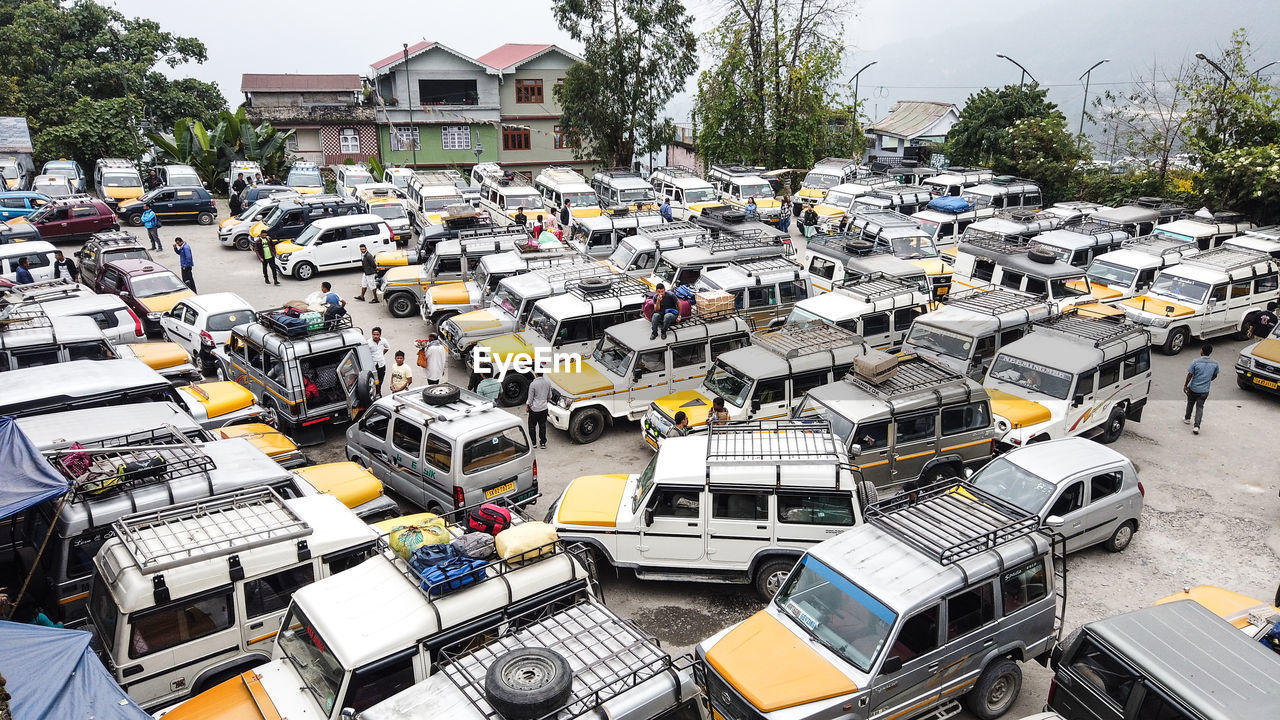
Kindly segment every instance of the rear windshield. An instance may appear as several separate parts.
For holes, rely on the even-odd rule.
[[[108,187],[142,187],[141,179],[137,173],[129,172],[116,173],[104,174],[103,179],[103,184]]]
[[[121,248],[102,251],[102,257],[107,258],[107,262],[130,259],[150,259],[149,252],[141,248]]]
[[[209,316],[207,324],[210,331],[228,331],[237,325],[246,323],[252,321],[252,312],[247,308],[243,310],[219,313]]]
[[[528,453],[529,448],[524,431],[518,427],[512,427],[465,443],[462,453],[463,474],[471,474],[507,463]]]

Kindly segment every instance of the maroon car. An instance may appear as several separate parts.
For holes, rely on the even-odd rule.
[[[70,241],[83,242],[96,232],[119,229],[118,219],[108,206],[99,199],[85,196],[55,200],[27,216],[9,221],[11,225],[27,222],[38,231],[41,239],[51,242]]]
[[[194,294],[174,273],[154,261],[138,259],[127,259],[105,263],[92,288],[100,294],[117,294],[123,298],[128,306],[143,322],[148,336],[157,336],[161,334],[160,318],[179,301]]]

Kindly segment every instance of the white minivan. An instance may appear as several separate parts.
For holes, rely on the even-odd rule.
[[[27,241],[25,242],[0,245],[0,277],[16,282],[20,259],[26,257],[29,261],[28,269],[34,282],[52,279],[55,248],[51,243],[44,241]]]
[[[394,249],[393,233],[385,220],[374,214],[358,214],[317,220],[304,229],[296,239],[283,241],[276,245],[276,261],[281,273],[299,280],[309,280],[316,272],[361,267],[360,245],[365,245],[370,253],[375,255],[380,251]]]

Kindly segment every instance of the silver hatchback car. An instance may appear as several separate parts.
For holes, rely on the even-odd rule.
[[[1134,466],[1127,457],[1106,446],[1082,437],[1070,437],[1057,440],[1035,443],[1011,451],[994,460],[970,478],[971,484],[1039,517],[1046,527],[1064,535],[1068,554],[1102,542],[1108,551],[1119,552],[1127,547],[1138,529],[1144,498],[1144,491]]]

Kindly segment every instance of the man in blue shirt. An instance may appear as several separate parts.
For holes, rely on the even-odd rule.
[[[1211,344],[1206,343],[1202,348],[1201,355],[1190,364],[1184,384],[1184,392],[1188,398],[1184,418],[1184,424],[1192,424],[1192,416],[1193,408],[1195,413],[1194,422],[1192,430],[1194,434],[1199,434],[1205,400],[1207,399],[1212,381],[1218,377],[1219,371],[1218,363],[1209,357],[1213,348]]]
[[[337,293],[332,291],[332,285],[328,282],[321,282],[321,291],[324,296],[324,303],[325,307],[324,316],[325,320],[330,320],[341,316],[345,314],[345,300],[341,299]]]
[[[668,223],[673,221],[673,215],[669,200],[670,199],[664,198],[659,210],[663,221]]]
[[[30,260],[26,257],[21,257],[18,262],[18,266],[16,270],[16,284],[29,284],[35,282],[29,270]]]
[[[192,273],[193,267],[193,262],[191,249],[180,236],[175,241],[173,248],[175,253],[179,256],[182,281],[194,292],[198,292],[194,280]]]

